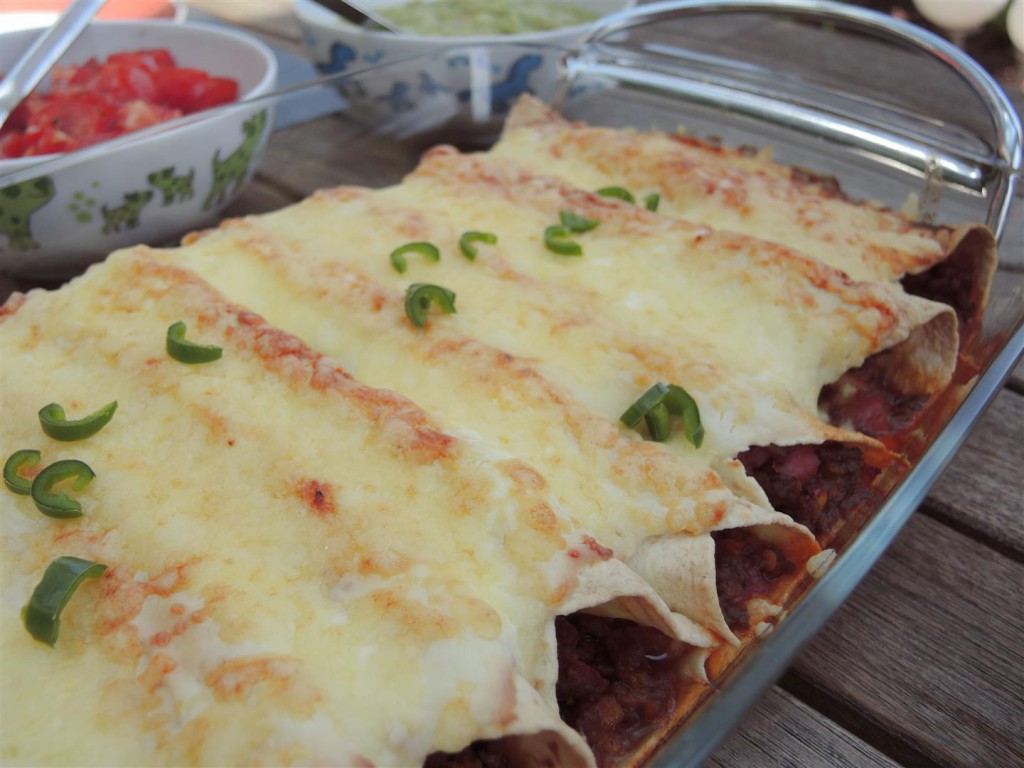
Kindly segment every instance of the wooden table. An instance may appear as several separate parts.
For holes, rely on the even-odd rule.
[[[916,515],[853,596],[707,763],[711,766],[738,768],[750,766],[949,766],[953,768],[1016,766],[1024,764],[1024,401],[1024,366],[1019,366]],[[330,117],[276,132],[261,171],[227,213],[234,214],[271,210],[300,199],[317,187],[342,182],[317,162],[317,147],[329,147],[333,137]],[[279,48],[300,53],[299,30],[286,0],[190,0],[190,5],[251,29]],[[372,157],[364,168],[347,168],[346,183],[374,183]],[[8,281],[0,283],[1,295],[21,286]]]

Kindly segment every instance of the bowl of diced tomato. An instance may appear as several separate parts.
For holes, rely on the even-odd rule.
[[[258,98],[274,89],[277,70],[274,53],[258,40],[241,31],[217,25],[147,20],[143,21],[98,21],[90,25],[33,93],[20,103],[0,130],[0,271],[23,277],[51,280],[70,276],[114,250],[138,243],[163,245],[213,221],[248,181],[262,157],[273,123],[273,102]],[[37,29],[0,33],[0,73],[7,71],[41,31]]]

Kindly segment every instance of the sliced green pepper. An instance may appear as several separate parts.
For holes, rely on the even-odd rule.
[[[620,416],[620,420],[629,428],[635,429],[651,409],[662,401],[668,390],[666,384],[656,383],[646,391]]]
[[[698,405],[691,395],[684,389],[674,384],[669,384],[667,393],[663,402],[671,414],[682,418],[685,438],[697,448],[701,447],[705,432],[701,423]]]
[[[31,491],[32,481],[21,474],[22,467],[34,467],[39,464],[41,457],[41,452],[33,449],[23,449],[14,452],[6,461],[3,468],[4,481],[8,489],[17,494],[28,495]]]
[[[663,402],[660,402],[644,415],[644,420],[652,440],[659,442],[663,442],[669,438],[671,434],[671,416],[669,410]]]
[[[409,286],[406,293],[405,304],[405,311],[410,320],[418,327],[424,327],[431,303],[435,301],[444,313],[456,313],[455,303],[456,293],[437,285],[422,283],[416,283]]]
[[[108,569],[106,565],[71,556],[61,556],[51,562],[22,612],[23,623],[29,633],[36,639],[53,647],[58,639],[60,627],[60,614],[83,580],[87,578],[98,578]]]
[[[97,433],[111,420],[118,406],[116,400],[80,420],[67,420],[63,407],[57,403],[51,403],[43,407],[38,413],[39,420],[44,433],[54,439],[62,441],[74,441],[87,438]]]
[[[187,328],[185,322],[179,321],[172,324],[167,330],[166,343],[166,349],[168,354],[177,361],[189,364],[196,364],[212,362],[222,357],[222,348],[214,345],[201,345],[188,341],[184,338]]]
[[[633,194],[623,187],[613,186],[603,188],[596,190],[597,195],[618,199],[635,204],[635,198]]]
[[[390,255],[390,261],[393,267],[400,273],[404,273],[408,266],[405,254],[415,252],[422,254],[427,261],[432,262],[438,262],[440,259],[440,253],[437,247],[428,242],[410,242],[395,249]]]
[[[575,233],[581,233],[589,231],[599,226],[600,221],[588,218],[580,214],[570,211],[562,210],[559,214],[560,221],[563,226]]]
[[[459,242],[460,250],[467,259],[474,260],[478,253],[477,248],[472,244],[475,242],[482,242],[494,245],[497,241],[497,236],[492,233],[477,231],[467,231],[461,235]]]
[[[82,505],[63,492],[54,491],[55,487],[62,482],[75,478],[70,489],[77,492],[84,489],[95,477],[93,470],[83,462],[72,458],[55,462],[42,470],[31,483],[31,495],[36,505],[43,514],[56,518],[70,518],[82,516]]]
[[[546,247],[551,251],[557,254],[567,256],[582,256],[583,253],[582,248],[578,243],[568,239],[573,233],[569,227],[562,225],[553,225],[546,228],[544,235],[544,242]]]
[[[697,403],[683,388],[673,384],[655,383],[620,416],[620,420],[628,427],[634,429],[644,420],[652,439],[659,442],[667,440],[671,433],[671,416],[682,418],[684,435],[696,448],[700,448],[705,434],[701,422]]]
[[[644,197],[644,204],[647,210],[652,212],[656,212],[660,203],[660,194],[656,193],[652,193]]]

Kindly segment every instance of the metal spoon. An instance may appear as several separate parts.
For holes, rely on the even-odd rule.
[[[0,127],[6,122],[11,113],[43,78],[61,56],[86,27],[107,0],[72,0],[53,24],[39,36],[0,82]]]
[[[363,8],[349,0],[314,0],[317,4],[343,19],[359,26],[400,34],[402,30],[394,25],[394,23],[376,13]]]

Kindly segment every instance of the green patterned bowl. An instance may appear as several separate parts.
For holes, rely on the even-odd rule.
[[[273,123],[272,106],[267,103],[226,105],[70,153],[0,160],[0,271],[14,276],[51,281],[71,276],[116,249],[140,243],[163,245],[211,222],[251,176],[262,157]],[[113,52],[157,48],[170,49],[179,65],[238,80],[241,99],[267,94],[276,85],[277,65],[272,50],[250,35],[220,26],[162,21],[114,21],[93,23],[63,57],[61,64],[80,64],[92,57],[105,58]],[[0,72],[8,70],[40,30],[19,30],[0,35]]]

